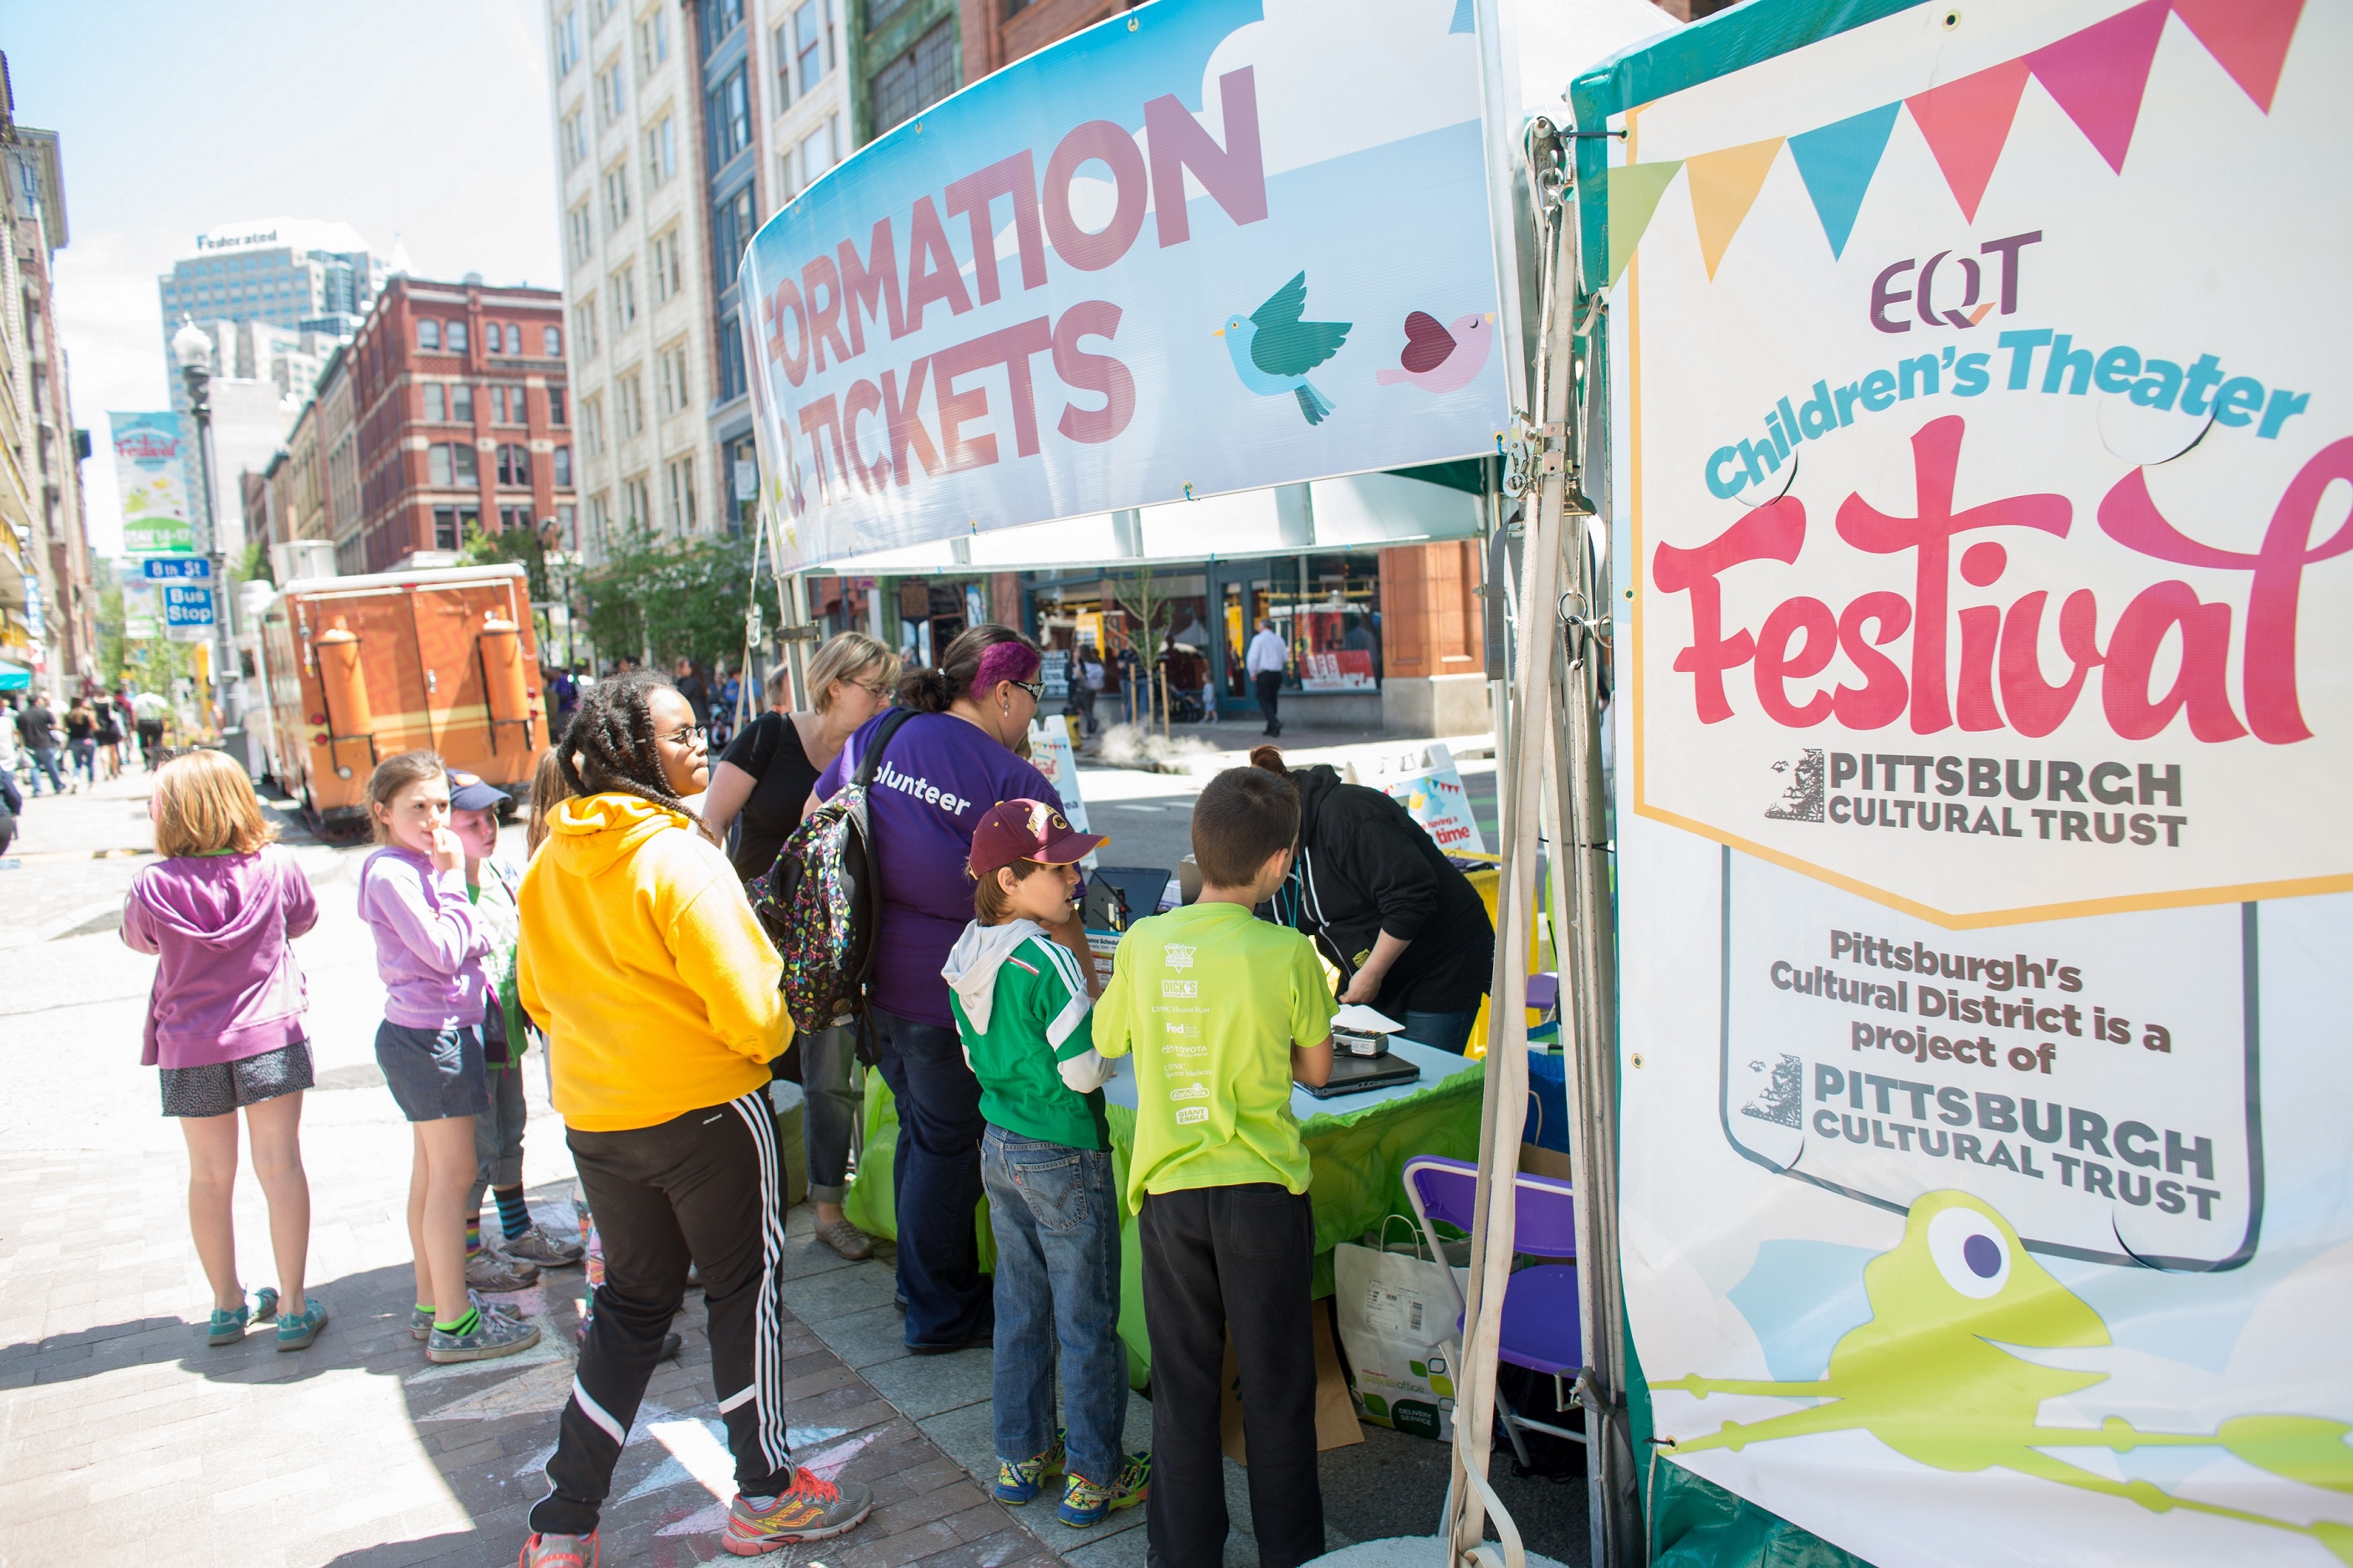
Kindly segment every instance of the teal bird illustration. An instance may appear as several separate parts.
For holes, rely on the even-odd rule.
[[[1289,393],[1295,396],[1309,425],[1316,425],[1333,412],[1334,405],[1306,380],[1306,373],[1328,360],[1345,342],[1353,322],[1302,321],[1307,286],[1303,269],[1248,317],[1234,315],[1214,335],[1224,337],[1239,379],[1250,393],[1268,396]]]

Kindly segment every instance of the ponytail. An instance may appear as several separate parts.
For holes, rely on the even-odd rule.
[[[969,695],[983,683],[978,679],[987,650],[1000,644],[1018,644],[1031,652],[1024,663],[1034,670],[1037,660],[1034,646],[1018,633],[1000,625],[982,624],[959,634],[941,655],[935,667],[919,667],[907,670],[900,679],[897,689],[897,704],[918,713],[944,713],[955,701]]]
[[[1289,772],[1280,749],[1271,745],[1262,745],[1252,749],[1249,755],[1250,765],[1285,779],[1289,778]]]

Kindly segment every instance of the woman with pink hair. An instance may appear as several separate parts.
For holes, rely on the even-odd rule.
[[[1019,756],[1042,691],[1039,649],[1008,627],[983,624],[956,637],[934,668],[914,668],[899,680],[897,704],[912,712],[889,731],[868,800],[882,894],[869,1019],[877,1063],[897,1102],[900,1128],[895,1155],[898,1287],[906,1305],[905,1342],[915,1354],[943,1353],[990,1342],[994,1319],[988,1279],[979,1271],[972,1215],[981,1196],[979,1086],[964,1057],[941,970],[972,915],[973,885],[965,872],[973,831],[992,805],[1018,797],[1062,804],[1040,773]],[[816,784],[817,798],[829,798],[854,776],[892,713],[886,711],[855,732]]]

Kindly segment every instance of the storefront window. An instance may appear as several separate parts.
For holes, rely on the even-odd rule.
[[[1271,618],[1291,651],[1286,688],[1309,691],[1377,690],[1382,668],[1378,555],[1368,553],[1280,558],[1227,565],[1222,597],[1225,690],[1232,699],[1250,696],[1252,685],[1245,671],[1246,650],[1261,622]]]

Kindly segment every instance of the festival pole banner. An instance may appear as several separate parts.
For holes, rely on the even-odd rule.
[[[786,566],[1003,527],[1491,452],[1508,414],[1480,120],[1479,61],[1470,0],[1165,0],[1113,17],[991,75],[889,132],[805,192],[758,231],[741,264],[742,320],[769,506],[781,525]]]
[[[193,552],[195,545],[189,506],[189,488],[180,418],[170,412],[135,413],[109,412],[122,513],[125,552],[133,555]]]
[[[1629,1314],[1665,1456],[1877,1563],[2353,1562],[2353,376],[2351,205],[2313,184],[2353,153],[2353,11],[2289,0],[1987,0],[1963,8],[1767,2],[1614,63],[1577,87],[1623,132],[1622,164],[1587,181],[1588,269],[1609,288],[1618,608],[1625,1265]]]

